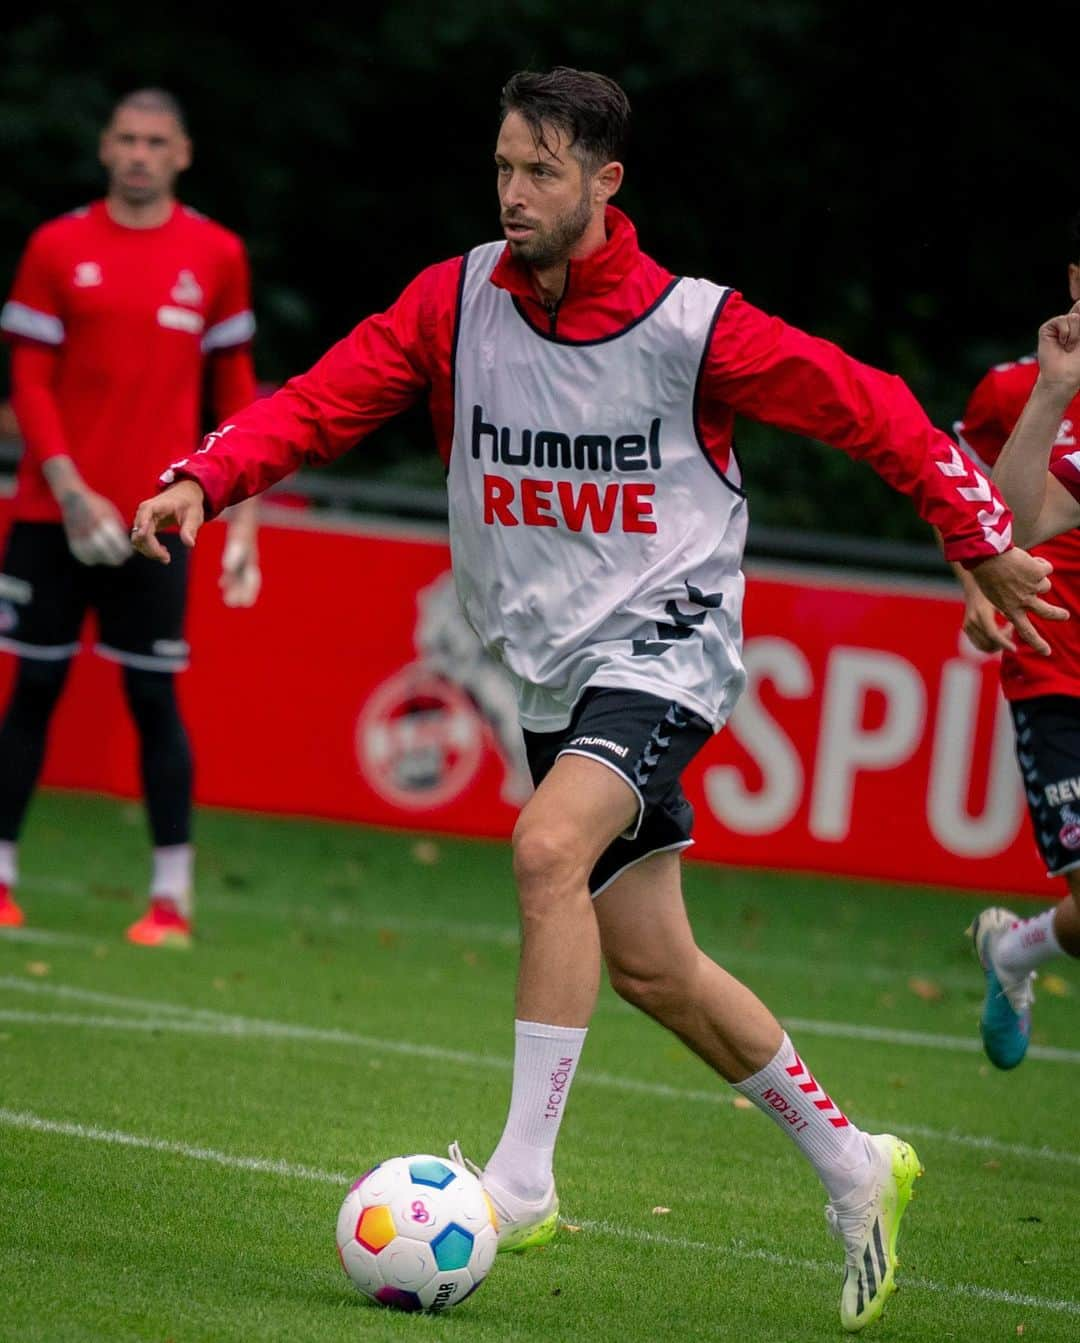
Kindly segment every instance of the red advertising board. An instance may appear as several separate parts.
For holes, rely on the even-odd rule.
[[[947,584],[912,584],[749,566],[745,613],[748,686],[729,726],[692,765],[684,780],[697,813],[695,857],[714,861],[1055,896],[1034,851],[1013,753],[1011,723],[997,687],[997,664],[974,653],[959,633],[959,600]],[[205,529],[194,557],[189,633],[194,658],[180,690],[195,747],[197,799],[206,804],[472,835],[507,836],[527,789],[507,685],[477,647],[453,600],[446,539],[435,531],[386,526],[320,525],[269,507],[261,536],[264,591],[253,610],[225,609],[216,590],[223,527]],[[133,731],[124,713],[116,666],[81,655],[55,719],[43,783],[130,796],[138,794]],[[14,659],[0,655],[0,702],[5,701]]]

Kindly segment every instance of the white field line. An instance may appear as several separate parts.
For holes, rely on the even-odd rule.
[[[70,1027],[82,1029],[191,1034],[229,1038],[262,1038],[299,1040],[344,1046],[508,1072],[512,1062],[504,1057],[366,1036],[331,1028],[318,1028],[230,1015],[216,1011],[0,975],[0,990],[13,989],[24,993],[141,1011],[153,1015],[113,1016],[0,1009],[0,1023]],[[903,1134],[1007,1156],[1045,1160],[1064,1166],[1080,1166],[1080,1153],[1009,1142],[991,1137],[904,1123]],[[736,1097],[719,1083],[716,1089],[691,1089],[585,1070],[578,1074],[577,1083],[686,1103],[732,1105]],[[866,1126],[872,1131],[889,1126],[865,1119]]]
[[[387,912],[371,913],[335,903],[329,910],[305,905],[302,900],[295,902],[258,900],[217,892],[202,897],[201,907],[273,922],[303,917],[330,929],[350,928],[423,936],[452,937],[460,942],[490,943],[515,949],[520,941],[517,925],[402,916]],[[981,975],[973,958],[971,974],[955,971],[925,970],[913,965],[886,965],[838,959],[823,959],[816,951],[813,957],[786,956],[737,948],[714,946],[705,948],[725,967],[808,976],[884,985],[906,984],[911,978],[926,978],[946,989],[981,991]],[[30,889],[69,894],[89,894],[89,886],[71,879],[28,877],[20,883]],[[95,944],[105,938],[42,932],[41,940],[69,940],[74,944]],[[0,945],[6,935],[32,940],[36,930],[0,930]],[[959,942],[962,919],[957,924]]]
[[[84,946],[108,943],[110,939],[104,935],[98,938],[78,934],[42,929],[21,927],[17,928],[6,927],[0,930],[0,945],[6,942],[37,944]]]
[[[231,1169],[331,1184],[344,1188],[353,1177],[276,1159],[239,1156],[193,1145],[68,1122],[47,1119],[29,1112],[0,1108],[0,1126],[48,1135],[141,1149],[210,1163]],[[742,1245],[738,1240],[720,1245],[650,1232],[605,1221],[580,1221],[573,1224],[586,1231],[614,1238],[684,1252],[705,1253],[731,1259],[758,1261],[810,1273],[836,1276],[837,1265],[823,1261],[800,1259]],[[1045,1310],[1057,1314],[1080,1315],[1080,1301],[1042,1297],[987,1288],[977,1284],[943,1283],[927,1279],[903,1278],[904,1289],[972,1297],[989,1303]]]
[[[620,1239],[686,1252],[707,1253],[774,1264],[780,1267],[836,1276],[836,1265],[820,1261],[795,1258],[762,1249],[743,1246],[737,1241],[723,1246],[626,1227],[611,1222],[586,1220],[574,1223],[583,1230]],[[985,1301],[1013,1306],[1045,1309],[1059,1313],[1080,1315],[1080,1301],[1065,1299],[1049,1299],[1027,1294],[1020,1294],[963,1283],[943,1283],[932,1280],[905,1276],[897,1280],[904,1291],[914,1289],[950,1295],[962,1295]]]
[[[372,1038],[332,1029],[315,1028],[231,1015],[211,1010],[66,987],[13,976],[0,976],[0,989],[46,994],[104,1005],[138,1009],[156,1014],[173,1013],[231,1024],[239,1034],[247,1027],[253,1032],[348,1043],[412,1053],[428,1048]],[[827,1022],[786,1016],[782,1023],[792,1031],[805,1034],[965,1053],[980,1054],[983,1048],[977,1039],[840,1022]],[[1029,1047],[1027,1058],[1080,1066],[1080,1051],[1034,1045]],[[433,1048],[432,1056],[458,1060],[488,1058]],[[642,1089],[652,1091],[653,1084],[642,1083]]]

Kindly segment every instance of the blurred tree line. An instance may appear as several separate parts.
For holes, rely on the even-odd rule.
[[[948,429],[987,365],[1031,350],[1039,321],[1065,304],[1066,222],[1080,205],[1071,50],[1076,9],[1044,3],[1035,24],[1014,13],[995,22],[984,5],[873,7],[847,0],[770,0],[766,3],[593,0],[587,7],[548,0],[373,0],[348,11],[263,4],[257,11],[190,5],[53,6],[7,18],[0,53],[0,256],[5,292],[27,235],[36,224],[101,193],[95,138],[114,100],[135,86],[157,84],[175,91],[186,107],[197,154],[181,195],[246,237],[255,273],[258,375],[275,383],[306,367],[360,318],[387,305],[422,266],[498,235],[492,155],[500,85],[513,70],[562,63],[604,71],[624,84],[635,110],[626,184],[618,200],[636,222],[644,248],[673,270],[731,284],[760,306],[904,377],[937,424]],[[778,525],[925,541],[926,529],[869,471],[853,469],[841,453],[745,423],[737,438],[755,521]],[[435,484],[441,477],[422,408],[380,431],[336,469]]]

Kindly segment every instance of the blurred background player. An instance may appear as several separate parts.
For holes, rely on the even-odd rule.
[[[12,344],[12,404],[25,446],[18,472],[12,526],[0,571],[0,645],[19,660],[0,735],[0,925],[18,926],[25,918],[15,898],[18,835],[42,765],[48,728],[89,608],[97,613],[100,655],[121,664],[125,696],[140,739],[141,773],[154,847],[149,910],[126,934],[142,945],[186,945],[190,938],[193,852],[191,842],[192,755],[177,703],[175,676],[189,661],[184,634],[188,555],[175,536],[164,538],[175,560],[167,569],[133,553],[128,533],[135,506],[164,465],[199,441],[203,379],[209,363],[212,409],[217,421],[252,401],[256,392],[250,346],[254,328],[246,251],[239,237],[175,200],[175,178],[191,163],[192,149],[179,103],[163,89],[141,89],[119,100],[100,139],[100,157],[109,182],[105,198],[40,226],[27,244],[0,325]],[[243,504],[231,518],[220,584],[229,605],[251,605],[259,589],[255,512]]]
[[[1073,792],[1073,781],[1080,782],[1080,533],[1072,529],[1045,542],[1034,551],[1053,563],[1055,599],[1071,612],[1071,621],[1056,627],[1054,657],[1046,659],[1012,636],[1011,627],[1000,622],[968,571],[954,566],[965,593],[964,631],[978,649],[1001,654],[1000,680],[1014,719],[1017,752],[1035,840],[1050,877],[1064,876],[1071,897],[1031,919],[1022,919],[1000,906],[983,910],[970,929],[988,984],[980,1027],[987,1055],[999,1069],[1019,1065],[1027,1049],[1036,967],[1057,955],[1080,956],[1080,788]],[[995,465],[1040,376],[1040,359],[1033,355],[995,366],[979,381],[955,430],[960,443],[973,458],[989,468]],[[1080,395],[1075,394],[1064,403],[1048,448],[1053,462],[1064,460],[1080,446]],[[1067,280],[1072,301],[1080,300],[1080,211],[1071,220]],[[1017,543],[1029,544],[1021,534],[1017,526]]]

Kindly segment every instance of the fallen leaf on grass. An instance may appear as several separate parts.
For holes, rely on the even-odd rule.
[[[582,1228],[580,1225],[573,1224],[566,1222],[560,1223],[560,1230],[570,1233],[577,1233],[581,1232]]]
[[[652,1208],[652,1214],[657,1216],[670,1214],[671,1210],[669,1207],[661,1206],[658,1205]]]

